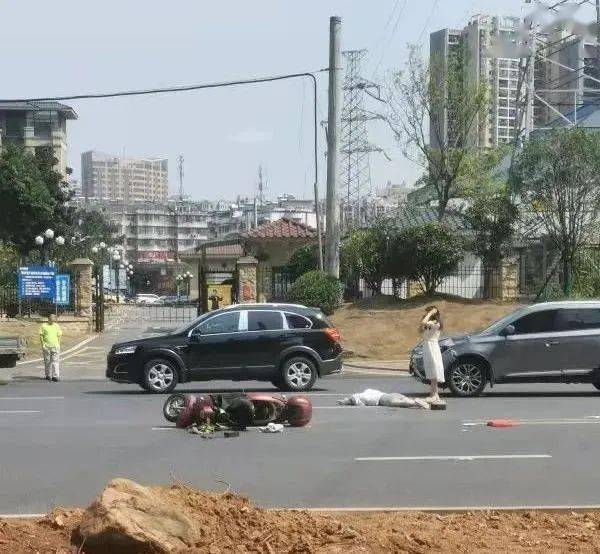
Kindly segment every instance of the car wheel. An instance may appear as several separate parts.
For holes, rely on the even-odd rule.
[[[449,369],[447,379],[449,388],[455,396],[464,397],[470,397],[479,396],[484,389],[487,383],[486,369],[484,365],[481,361],[473,359],[465,358],[454,363]]]
[[[173,363],[164,359],[154,359],[147,362],[144,367],[143,385],[149,392],[156,393],[169,393],[175,388],[178,382],[178,373]]]
[[[180,413],[185,409],[196,404],[196,397],[192,395],[181,393],[176,393],[169,396],[165,402],[163,408],[163,413],[166,420],[172,423],[176,422]]]
[[[317,377],[317,371],[313,362],[309,359],[305,357],[294,357],[287,360],[283,363],[281,375],[281,382],[278,388],[290,391],[306,391],[312,389]]]

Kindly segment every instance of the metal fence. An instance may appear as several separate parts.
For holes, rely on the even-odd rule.
[[[259,299],[263,298],[267,301],[280,302],[286,300],[288,292],[293,283],[291,277],[284,267],[259,266],[257,270],[257,292]]]
[[[77,290],[71,280],[70,301],[68,305],[64,305],[56,304],[50,300],[34,299],[19,299],[17,287],[0,287],[0,317],[6,318],[25,317],[33,317],[46,316],[52,313],[59,315],[66,314],[74,315],[77,310]]]
[[[446,277],[436,289],[437,293],[468,299],[489,299],[500,298],[502,294],[502,276],[500,271],[485,270],[480,264],[471,266],[459,266],[453,273]],[[393,279],[386,279],[382,282],[379,294],[387,296],[393,296],[400,299],[405,299],[423,293],[423,286],[417,282],[398,281],[394,283]],[[375,292],[369,289],[362,279],[358,288],[358,297],[366,298],[374,296]]]

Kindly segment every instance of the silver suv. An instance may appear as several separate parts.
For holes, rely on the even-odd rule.
[[[600,390],[600,301],[566,301],[543,303],[524,307],[504,317],[486,329],[465,335],[440,339],[439,343],[445,367],[446,383],[454,395],[464,397],[480,395],[488,382],[492,386],[496,383],[548,382],[559,383],[590,383]],[[423,367],[422,348],[419,344],[411,351],[410,372],[422,382],[427,382]]]

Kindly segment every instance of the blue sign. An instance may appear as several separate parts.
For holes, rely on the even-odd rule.
[[[28,298],[45,299],[54,301],[56,293],[56,272],[54,268],[43,266],[28,266],[19,268],[18,281],[18,286],[19,298]]]
[[[59,305],[70,305],[70,274],[56,274],[56,286],[55,303]]]

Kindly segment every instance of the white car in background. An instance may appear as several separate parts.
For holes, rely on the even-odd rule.
[[[160,296],[153,294],[137,294],[135,300],[136,304],[141,305],[151,305],[156,304],[159,300]]]

